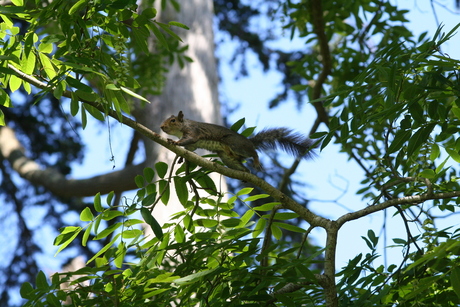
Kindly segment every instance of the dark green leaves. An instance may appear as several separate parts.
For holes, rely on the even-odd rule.
[[[145,221],[152,229],[156,237],[160,240],[163,238],[163,232],[161,227],[154,217],[153,217],[151,213],[148,209],[144,208],[141,208],[140,211],[142,216]]]
[[[423,144],[427,141],[431,133],[436,125],[435,123],[431,123],[424,126],[417,130],[411,138],[410,138],[407,149],[407,154],[409,157],[413,155],[416,151],[418,151]]]

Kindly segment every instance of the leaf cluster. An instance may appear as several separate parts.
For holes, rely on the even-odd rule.
[[[23,306],[56,306],[69,299],[76,305],[98,304],[113,304],[121,306],[143,305],[150,302],[158,306],[168,306],[174,303],[190,306],[195,304],[232,306],[237,305],[255,305],[274,299],[293,306],[298,302],[310,302],[320,300],[321,294],[313,287],[308,287],[316,283],[314,273],[310,267],[314,262],[321,250],[305,259],[297,259],[295,254],[301,246],[295,246],[283,251],[278,243],[265,250],[260,248],[260,237],[270,216],[261,214],[257,225],[250,219],[261,210],[271,210],[277,203],[267,203],[263,208],[249,209],[244,215],[238,215],[234,210],[234,201],[241,200],[246,203],[269,196],[265,194],[248,196],[252,189],[244,189],[225,201],[215,192],[206,197],[182,197],[187,185],[200,187],[209,191],[215,188],[206,171],[190,169],[184,179],[185,168],[172,175],[166,164],[159,162],[154,169],[145,168],[144,176],[139,176],[136,180],[140,187],[136,199],[120,208],[111,207],[113,193],[109,194],[103,206],[100,194],[94,198],[94,209],[86,208],[81,212],[80,219],[88,224],[84,227],[65,226],[55,241],[55,245],[59,246],[58,253],[68,246],[78,236],[82,236],[82,244],[86,245],[89,240],[100,240],[110,235],[111,240],[87,261],[88,266],[75,272],[57,273],[48,282],[43,273],[38,274],[35,286],[25,282],[21,289],[21,294],[28,302]],[[151,211],[160,201],[166,205],[170,202],[169,187],[172,183],[185,210],[175,213],[171,222],[160,226]],[[296,217],[295,213],[281,212],[275,216],[277,222],[272,224],[271,229],[275,237],[281,240],[281,228],[304,232],[301,228],[290,225],[284,222]],[[284,285],[303,280],[309,290],[303,294],[298,293],[293,297],[273,294]],[[137,227],[142,221],[134,217],[140,214],[151,227],[155,236],[148,237]],[[107,228],[102,221],[123,218]],[[270,266],[261,266],[260,262],[265,257],[269,258]],[[175,178],[181,178],[184,182],[180,182]]]
[[[149,102],[139,94],[134,93],[132,89],[148,88],[157,94],[161,91],[165,69],[165,64],[179,57],[182,62],[191,60],[178,55],[185,51],[187,47],[181,47],[176,43],[182,39],[169,28],[173,27],[188,28],[179,22],[161,23],[155,20],[157,12],[154,8],[145,9],[140,13],[136,12],[137,4],[132,1],[109,3],[110,2],[81,0],[76,2],[70,1],[53,1],[49,6],[40,1],[25,3],[21,1],[13,1],[14,5],[0,7],[0,17],[3,21],[0,31],[0,56],[2,63],[0,70],[0,95],[3,106],[9,107],[13,104],[4,89],[8,88],[12,93],[22,87],[28,94],[32,93],[31,84],[17,76],[16,69],[27,75],[34,75],[48,85],[42,89],[42,94],[52,90],[52,95],[59,99],[70,91],[71,101],[70,111],[74,117],[81,109],[82,123],[85,128],[87,112],[101,121],[106,115],[87,105],[81,104],[80,101],[98,102],[119,112],[130,113],[133,98]],[[27,23],[27,28],[21,31],[15,24],[15,19]],[[151,33],[156,39],[155,50],[149,49],[149,39]],[[152,78],[138,78],[142,64],[142,73],[151,68],[147,74]],[[152,65],[145,67],[144,63],[147,58]],[[150,82],[141,84],[138,79]]]

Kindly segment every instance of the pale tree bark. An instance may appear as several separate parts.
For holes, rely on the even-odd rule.
[[[179,21],[188,26],[190,30],[178,29],[177,33],[188,46],[187,55],[194,60],[181,69],[177,63],[171,66],[166,76],[166,83],[161,95],[147,97],[152,103],[145,108],[136,110],[135,115],[139,121],[156,132],[161,132],[160,125],[165,118],[182,110],[187,117],[195,120],[221,124],[222,120],[218,100],[218,80],[216,62],[214,51],[215,50],[213,28],[213,0],[192,0],[180,2],[181,7],[179,12],[169,6],[162,10],[157,0],[157,10],[160,15],[158,19],[165,23],[172,20]],[[169,163],[174,159],[175,154],[151,141],[144,138],[147,160],[152,161],[156,159]],[[176,198],[176,194],[172,192],[167,209],[162,206],[157,206],[153,213],[160,223],[168,221],[172,213],[177,212],[184,209]],[[214,180],[223,180],[219,174],[215,174]],[[225,188],[225,183],[221,183],[221,187]]]

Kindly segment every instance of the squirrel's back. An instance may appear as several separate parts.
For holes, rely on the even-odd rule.
[[[198,148],[202,148],[217,153],[221,159],[228,167],[239,170],[248,171],[243,165],[242,162],[249,157],[253,158],[255,166],[260,169],[261,167],[256,149],[263,151],[280,148],[297,157],[310,158],[313,154],[312,149],[315,143],[302,134],[294,132],[290,129],[286,128],[273,128],[265,129],[250,138],[248,138],[232,130],[222,126],[185,119],[181,110],[177,116],[172,115],[162,123],[161,128],[164,132],[178,137],[179,141],[174,141],[169,139],[170,143],[183,146],[192,151]]]

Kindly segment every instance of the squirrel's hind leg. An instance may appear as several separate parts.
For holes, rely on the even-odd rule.
[[[224,164],[228,167],[233,169],[242,171],[247,172],[249,172],[249,170],[244,166],[240,160],[235,157],[227,155],[226,153],[217,153],[220,158]]]

